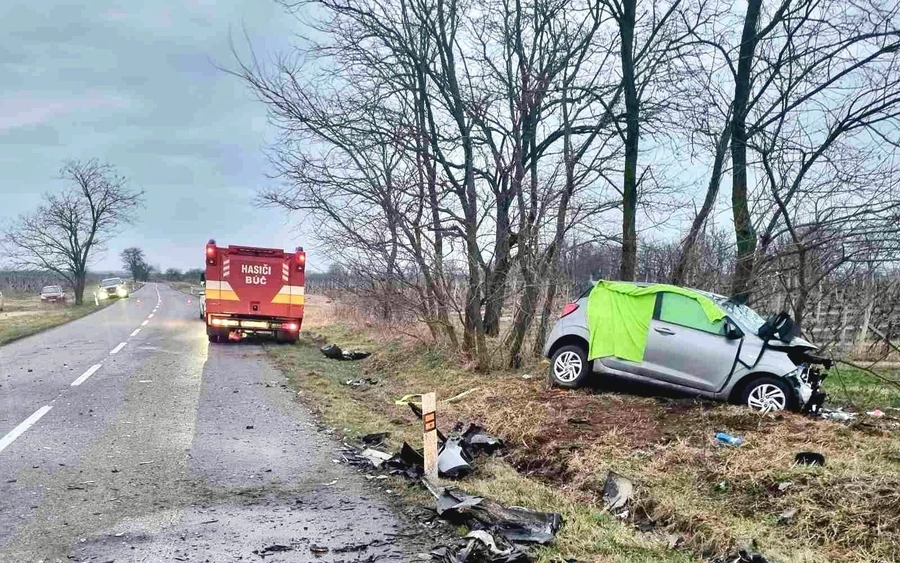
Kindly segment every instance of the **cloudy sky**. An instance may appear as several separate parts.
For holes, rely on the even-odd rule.
[[[266,121],[264,108],[238,80],[216,69],[215,65],[234,66],[228,38],[244,46],[244,29],[258,54],[286,51],[295,21],[272,0],[157,0],[147,3],[130,0],[93,0],[89,2],[1,0],[0,15],[0,221],[8,221],[38,205],[42,194],[61,187],[57,172],[64,160],[97,158],[115,165],[133,184],[147,192],[139,223],[121,233],[94,266],[99,269],[119,268],[118,254],[124,246],[143,246],[152,265],[185,269],[199,266],[205,241],[211,237],[225,243],[291,248],[305,238],[280,211],[258,209],[251,204],[255,191],[267,183],[267,164],[261,149],[275,136]]]

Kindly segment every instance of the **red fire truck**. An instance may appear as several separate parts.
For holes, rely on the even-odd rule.
[[[237,246],[219,247],[212,238],[206,246],[205,297],[205,319],[210,343],[230,340],[239,340],[246,335],[267,335],[283,342],[296,342],[303,319],[306,254],[300,246],[292,254],[279,249]]]

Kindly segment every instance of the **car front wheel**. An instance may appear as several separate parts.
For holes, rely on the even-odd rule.
[[[579,345],[568,345],[560,348],[552,355],[549,377],[551,385],[566,388],[576,388],[582,385],[590,372],[590,368],[586,351]]]
[[[756,411],[765,412],[784,410],[795,410],[797,406],[797,400],[793,391],[785,381],[773,377],[765,376],[751,381],[744,389],[741,396],[741,403]]]

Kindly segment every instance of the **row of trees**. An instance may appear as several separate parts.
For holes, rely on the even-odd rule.
[[[587,246],[614,249],[617,271],[603,274],[632,281],[641,267],[639,243],[667,250],[666,265],[655,270],[654,280],[703,287],[709,256],[718,254],[718,271],[727,273],[725,293],[747,300],[773,276],[789,279],[802,301],[826,277],[847,268],[878,268],[897,257],[900,173],[900,4],[885,0],[751,0],[738,4],[721,0],[375,0],[283,0],[286,8],[314,30],[294,51],[271,62],[239,57],[236,73],[265,104],[281,134],[269,153],[282,182],[260,194],[261,203],[305,213],[329,254],[356,276],[366,276],[393,304],[426,320],[435,337],[444,337],[488,366],[487,337],[499,334],[503,316],[510,316],[509,361],[516,364],[535,318],[544,331],[548,308],[558,298],[565,257]],[[464,296],[454,291],[463,280]],[[719,197],[724,184],[731,196]]]

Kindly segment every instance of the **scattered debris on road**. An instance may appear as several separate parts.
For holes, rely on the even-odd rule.
[[[328,344],[321,347],[320,350],[323,355],[330,359],[339,360],[361,360],[369,357],[372,354],[369,352],[353,350],[342,350],[337,344]]]

